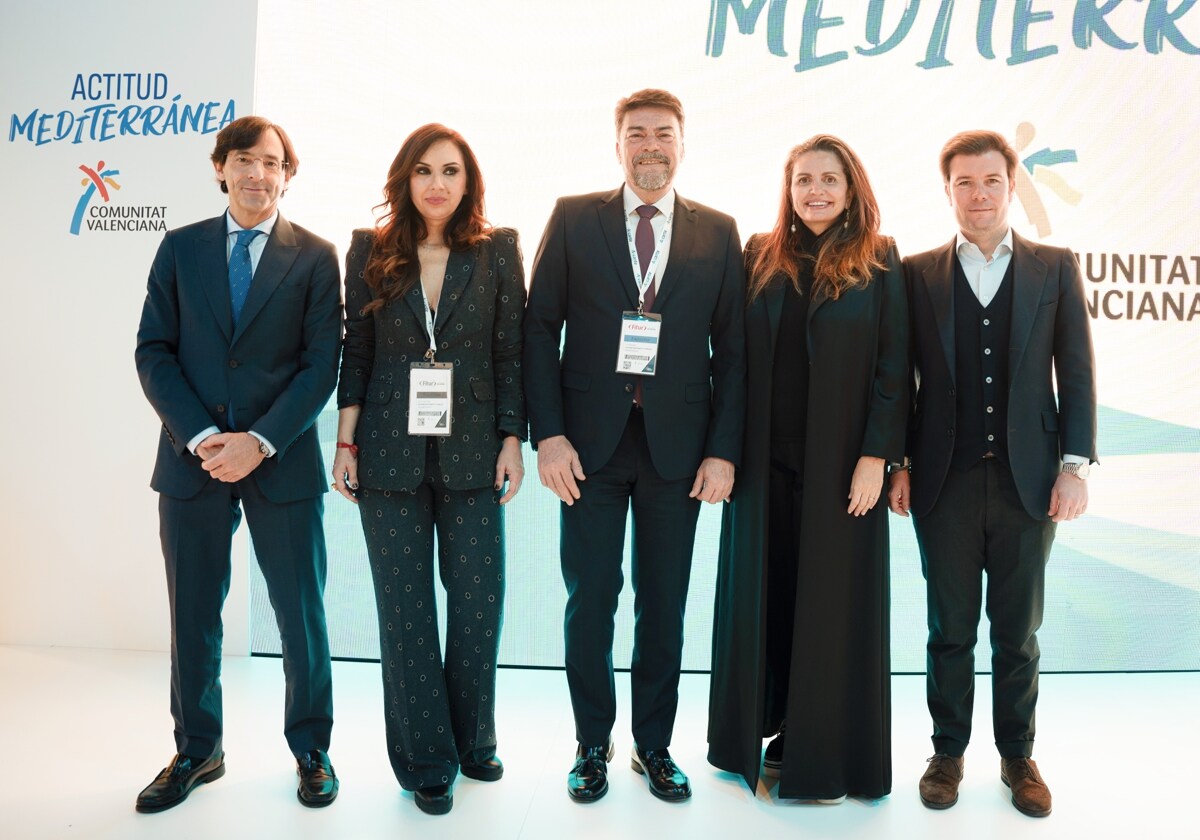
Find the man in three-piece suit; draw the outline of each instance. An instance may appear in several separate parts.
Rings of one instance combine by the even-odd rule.
[[[889,501],[894,513],[912,514],[928,592],[927,694],[935,752],[918,788],[924,805],[940,810],[956,803],[970,734],[974,685],[974,650],[981,605],[986,605],[991,627],[994,740],[1001,757],[1001,776],[1017,809],[1030,816],[1047,816],[1051,810],[1051,795],[1032,758],[1039,655],[1036,633],[1043,618],[1045,570],[1058,522],[1074,520],[1087,509],[1087,471],[1096,458],[1096,391],[1089,321],[1078,264],[1070,250],[1031,242],[1014,233],[1007,222],[1018,160],[1008,142],[995,132],[968,131],[951,138],[940,155],[945,188],[961,232],[949,244],[903,260],[911,312],[915,395],[908,439],[909,465],[893,465]]]
[[[623,583],[622,563],[626,518],[632,505],[633,529],[631,572],[635,594],[635,637],[631,671],[632,694],[633,768],[647,777],[652,794],[672,802],[691,796],[690,782],[668,753],[677,706],[685,604],[700,500],[715,503],[728,499],[741,451],[745,395],[744,274],[737,228],[731,217],[677,196],[671,184],[683,152],[684,115],[679,100],[666,91],[646,89],[621,100],[616,107],[617,156],[625,171],[625,185],[615,190],[559,199],[535,257],[525,322],[524,383],[540,478],[561,500],[561,564],[568,595],[565,619],[566,667],[579,747],[568,781],[568,794],[578,802],[592,802],[606,794],[616,708],[612,663],[614,617]]]
[[[261,117],[242,117],[219,131],[211,160],[230,207],[221,216],[171,231],[165,236],[151,268],[135,356],[143,391],[163,423],[151,486],[159,493],[160,535],[165,561],[172,622],[171,699],[177,754],[137,799],[138,811],[159,811],[182,802],[194,786],[223,776],[221,669],[221,608],[231,580],[231,538],[244,507],[256,553],[280,629],[286,682],[285,737],[297,761],[300,802],[313,807],[331,803],[339,787],[327,754],[332,722],[331,668],[323,600],[327,563],[322,522],[324,479],[315,423],[335,384],[340,327],[339,274],[334,246],[282,218],[276,207],[297,167],[297,156],[285,131]]]

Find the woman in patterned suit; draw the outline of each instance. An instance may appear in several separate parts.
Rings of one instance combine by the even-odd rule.
[[[518,491],[524,474],[520,447],[527,431],[520,366],[525,284],[516,231],[489,227],[484,215],[484,186],[477,161],[461,134],[433,123],[411,133],[391,165],[384,191],[386,212],[374,229],[355,230],[347,258],[344,343],[338,390],[339,417],[333,488],[359,506],[374,583],[378,613],[389,758],[398,781],[427,814],[449,812],[457,773],[483,781],[498,781],[504,768],[496,754],[494,691],[504,588],[503,507]],[[444,664],[434,594],[434,534],[438,545],[437,570],[446,592],[446,655]]]

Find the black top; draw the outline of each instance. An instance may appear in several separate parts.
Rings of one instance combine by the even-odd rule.
[[[803,470],[807,415],[810,360],[808,350],[807,319],[813,284],[816,254],[823,236],[814,235],[804,224],[798,224],[800,262],[797,275],[793,281],[780,275],[773,282],[784,283],[784,296],[776,343],[772,387],[771,458],[799,472]]]

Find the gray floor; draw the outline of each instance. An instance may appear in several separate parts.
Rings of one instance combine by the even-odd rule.
[[[769,788],[752,793],[739,781],[705,763],[707,676],[685,676],[673,754],[692,778],[696,795],[685,805],[664,804],[650,797],[641,778],[628,770],[628,719],[619,720],[610,794],[596,805],[575,806],[563,790],[573,751],[573,732],[563,673],[502,669],[499,689],[501,752],[508,771],[498,784],[459,781],[452,814],[436,818],[423,815],[393,781],[383,750],[378,667],[371,663],[335,663],[336,724],[332,757],[343,784],[340,797],[330,808],[312,812],[296,803],[292,760],[280,735],[283,682],[278,659],[228,658],[225,665],[227,775],[173,810],[150,816],[134,813],[134,798],[172,753],[166,697],[168,663],[165,654],[0,646],[0,706],[4,751],[0,767],[0,836],[17,840],[52,838],[382,838],[386,837],[587,838],[905,838],[971,840],[1030,838],[1200,838],[1195,796],[1200,738],[1200,674],[1044,675],[1037,760],[1056,798],[1054,815],[1032,821],[1013,810],[998,777],[998,758],[985,738],[969,750],[960,803],[947,812],[929,812],[917,800],[916,785],[929,752],[922,677],[894,677],[894,793],[878,803],[852,800],[835,807],[777,801]],[[990,717],[983,677],[975,716],[986,725]],[[623,714],[627,714],[628,678],[617,676]]]

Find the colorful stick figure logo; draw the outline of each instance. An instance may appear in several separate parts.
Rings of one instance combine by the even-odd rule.
[[[1046,147],[1023,158],[1016,174],[1016,192],[1029,220],[1036,228],[1038,236],[1044,238],[1052,232],[1048,213],[1036,186],[1035,182],[1047,187],[1066,203],[1073,206],[1078,205],[1083,194],[1069,185],[1065,179],[1051,168],[1060,164],[1077,162],[1078,158],[1074,149],[1053,150]],[[1022,122],[1017,126],[1015,149],[1019,154],[1031,144],[1037,130],[1030,122]]]
[[[108,202],[110,198],[109,187],[119,191],[120,186],[111,176],[120,175],[119,170],[111,169],[105,169],[105,162],[101,160],[97,164],[94,169],[85,165],[77,167],[88,177],[83,178],[80,183],[86,188],[78,201],[72,220],[70,228],[70,233],[77,236],[80,232],[83,216],[93,196],[98,192],[104,202]]]

